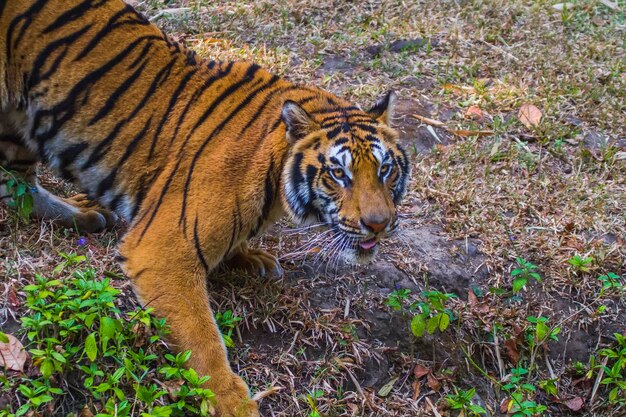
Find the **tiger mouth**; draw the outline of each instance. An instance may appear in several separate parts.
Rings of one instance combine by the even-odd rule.
[[[378,242],[378,238],[376,237],[372,237],[372,238],[358,242],[358,246],[360,250],[365,251],[371,251],[377,246]]]

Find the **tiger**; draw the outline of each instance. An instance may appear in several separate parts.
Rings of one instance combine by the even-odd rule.
[[[277,257],[248,245],[248,240],[263,233],[269,226],[285,216],[300,224],[321,223],[331,232],[347,263],[372,262],[382,240],[394,234],[399,228],[398,206],[406,192],[411,164],[391,123],[397,95],[390,91],[367,110],[315,86],[295,84],[252,63],[208,60],[170,38],[132,7],[119,0],[0,0],[0,199],[10,201],[9,178],[19,175],[31,186],[34,216],[86,232],[96,232],[124,221],[128,226],[118,248],[118,259],[139,300],[172,328],[167,340],[175,351],[192,351],[187,365],[202,375],[211,375],[205,386],[215,393],[217,416],[259,416],[258,402],[251,398],[247,384],[230,367],[222,337],[209,306],[208,273],[223,266],[266,275],[282,273]],[[36,166],[40,161],[84,192],[71,198],[60,198],[39,185]]]

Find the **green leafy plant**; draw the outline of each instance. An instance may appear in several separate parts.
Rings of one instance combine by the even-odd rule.
[[[59,385],[63,380],[81,381],[84,389],[97,401],[96,410],[98,417],[129,416],[155,417],[196,415],[209,416],[214,408],[214,394],[203,386],[209,378],[184,367],[192,352],[183,352],[176,355],[162,353],[161,337],[168,331],[164,320],[153,318],[150,309],[140,309],[124,314],[117,306],[119,292],[108,279],[99,280],[94,269],[86,265],[86,258],[75,254],[63,254],[62,268],[55,269],[55,275],[64,274],[54,280],[37,274],[34,283],[22,288],[26,296],[25,305],[31,313],[22,318],[21,331],[28,343],[27,348],[32,358],[32,363],[41,373],[34,376],[8,375],[2,383],[17,401],[0,411],[0,417],[17,417],[29,414],[48,416],[60,404],[65,402],[66,391]],[[230,315],[229,323],[237,321]]]
[[[608,398],[610,403],[615,404],[626,405],[626,375],[623,374],[626,369],[626,337],[616,332],[614,336],[617,342],[617,347],[601,349],[597,354],[608,359],[606,365],[598,365],[604,372],[604,376],[601,383],[610,387]]]
[[[527,368],[521,367],[511,369],[511,374],[508,383],[502,386],[502,389],[508,393],[510,397],[507,408],[507,413],[513,417],[527,417],[544,415],[542,413],[548,409],[545,405],[538,404],[533,400],[536,392],[536,386],[525,381],[526,376],[529,372]]]
[[[242,320],[242,318],[233,314],[232,310],[228,310],[224,312],[218,312],[215,314],[215,318],[219,328],[220,328],[224,342],[227,347],[236,347],[232,338],[232,334],[235,329],[238,322]]]
[[[18,173],[13,172],[0,167],[0,168],[9,178],[5,184],[7,191],[11,198],[7,203],[7,205],[15,210],[19,218],[27,224],[33,211],[33,197],[31,193],[38,191],[33,187]]]
[[[323,417],[317,407],[317,399],[322,397],[324,394],[324,390],[318,389],[306,395],[305,399],[310,409],[309,414],[308,412],[307,417]]]
[[[620,293],[626,291],[626,282],[613,272],[610,272],[605,275],[598,276],[598,281],[600,281],[602,288],[600,294],[602,297],[607,291],[612,291]]]
[[[404,304],[409,297],[411,293],[411,289],[398,289],[391,292],[386,299],[385,304],[393,309],[393,310],[398,311],[402,310]]]
[[[425,332],[432,334],[437,330],[443,332],[448,328],[451,322],[455,317],[452,311],[446,307],[446,303],[451,299],[457,297],[456,294],[445,293],[438,291],[426,291],[421,294],[421,298],[409,304],[409,298],[411,291],[407,289],[398,289],[389,294],[385,303],[394,310],[400,311],[406,316],[411,318],[410,323],[410,328],[413,335],[418,338],[423,336]]]
[[[456,410],[461,410],[463,415],[472,417],[481,415],[486,414],[486,410],[482,407],[478,405],[473,403],[473,398],[475,394],[475,388],[472,388],[466,391],[460,390],[455,389],[455,394],[447,394],[446,400],[451,409]]]
[[[575,271],[583,273],[590,271],[592,263],[594,259],[591,257],[582,257],[578,255],[575,255],[567,261],[572,266]]]
[[[539,268],[530,262],[518,257],[516,261],[518,268],[513,269],[511,273],[513,280],[513,292],[518,294],[531,278],[539,282],[541,281],[541,276],[535,271]]]

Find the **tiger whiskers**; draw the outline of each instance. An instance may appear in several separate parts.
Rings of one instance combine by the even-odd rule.
[[[333,238],[331,235],[332,230],[331,229],[324,231],[317,235],[312,239],[306,242],[292,251],[281,256],[281,258],[286,260],[291,259],[295,259],[303,255],[308,255],[314,247],[320,246],[323,247],[329,243]]]

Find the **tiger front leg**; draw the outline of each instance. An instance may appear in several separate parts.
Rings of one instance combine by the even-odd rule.
[[[206,375],[210,377],[205,386],[215,393],[217,417],[259,417],[257,403],[250,398],[248,388],[245,382],[230,369],[222,336],[215,322],[209,303],[209,297],[206,284],[206,271],[216,266],[220,260],[206,250],[201,261],[196,257],[197,247],[171,229],[172,221],[154,222],[145,236],[137,245],[142,223],[137,224],[130,230],[120,248],[120,254],[126,259],[124,269],[132,281],[136,294],[144,306],[153,308],[158,317],[165,318],[171,332],[167,338],[170,345],[177,352],[191,350],[192,354],[186,365],[193,369],[201,376]]]
[[[226,257],[223,262],[223,266],[230,269],[242,270],[251,274],[256,274],[260,276],[272,275],[275,276],[282,276],[283,270],[277,258],[265,251],[258,249],[250,249],[245,241],[236,248],[231,251]]]

